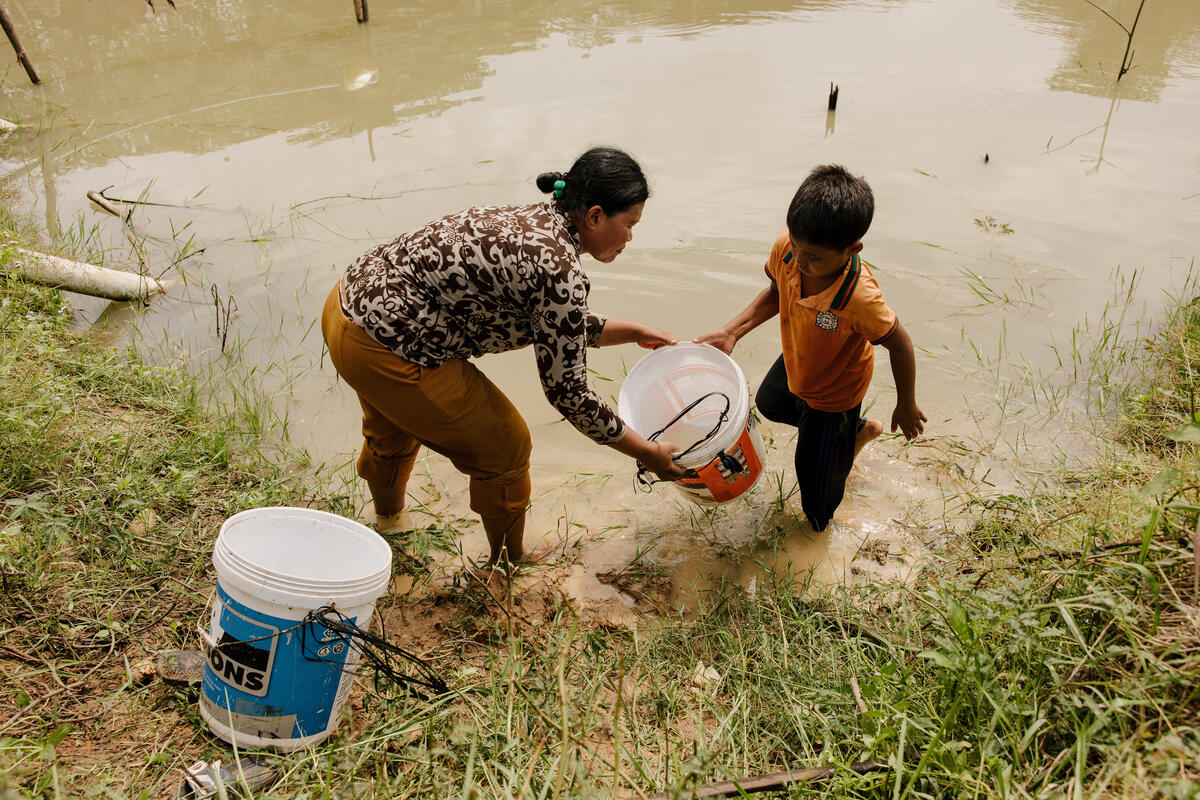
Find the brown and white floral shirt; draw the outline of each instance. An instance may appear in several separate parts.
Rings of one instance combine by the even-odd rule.
[[[477,207],[442,218],[365,253],[351,264],[341,281],[342,306],[349,318],[375,340],[411,362],[433,368],[450,360],[512,350],[533,344],[544,393],[550,403],[580,431],[601,444],[621,439],[625,424],[588,383],[585,346],[595,346],[607,318],[587,311],[589,282],[580,265],[578,234],[568,219],[551,201],[532,205]]]

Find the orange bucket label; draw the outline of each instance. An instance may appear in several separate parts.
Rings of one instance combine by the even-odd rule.
[[[716,502],[723,502],[734,499],[754,483],[763,468],[751,436],[751,429],[748,423],[734,447],[726,449],[725,453],[743,468],[739,471],[732,470],[718,456],[696,472],[703,484]],[[699,488],[696,481],[682,480],[683,485]]]

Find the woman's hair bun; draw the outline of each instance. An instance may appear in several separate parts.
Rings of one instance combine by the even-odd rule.
[[[553,191],[555,182],[565,179],[565,175],[560,172],[548,172],[537,175],[536,182],[537,188],[543,193],[549,193]]]

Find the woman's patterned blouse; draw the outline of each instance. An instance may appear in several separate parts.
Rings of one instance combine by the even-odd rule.
[[[476,207],[435,221],[366,252],[350,265],[341,282],[342,305],[349,318],[378,342],[413,363],[434,368],[449,360],[512,350],[533,344],[545,397],[577,429],[599,443],[612,443],[624,435],[624,422],[588,384],[585,346],[595,346],[607,318],[588,312],[589,282],[579,263],[580,243],[574,227],[552,201],[533,205]]]

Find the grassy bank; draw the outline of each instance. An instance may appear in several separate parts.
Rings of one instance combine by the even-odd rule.
[[[585,624],[552,592],[535,596],[537,570],[510,591],[468,573],[446,586],[390,596],[380,606],[392,640],[421,652],[454,689],[432,703],[413,699],[387,683],[363,682],[344,725],[315,750],[280,757],[280,780],[258,796],[283,798],[536,797],[690,796],[708,782],[820,765],[838,767],[827,782],[794,785],[792,797],[1191,797],[1200,792],[1200,637],[1193,542],[1200,506],[1193,413],[1200,352],[1200,310],[1180,304],[1147,357],[1158,364],[1152,391],[1135,399],[1094,469],[1060,477],[1052,491],[986,500],[974,529],[936,556],[914,586],[808,591],[789,576],[759,583],[752,598],[737,586],[717,587],[694,612],[645,615],[634,626]],[[196,714],[197,687],[164,683],[153,674],[154,653],[197,644],[194,631],[214,581],[208,557],[219,524],[233,512],[260,505],[301,504],[347,513],[345,501],[311,482],[312,471],[274,446],[268,459],[254,427],[234,414],[213,415],[188,378],[147,367],[130,354],[97,348],[71,332],[58,294],[9,280],[0,285],[0,582],[0,665],[0,797],[166,797],[178,786],[181,767],[201,758],[230,758]],[[422,572],[408,537],[391,540],[405,570]],[[861,776],[845,767],[868,759],[884,768]],[[436,619],[419,641],[405,621]]]

